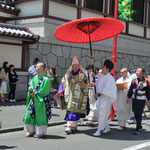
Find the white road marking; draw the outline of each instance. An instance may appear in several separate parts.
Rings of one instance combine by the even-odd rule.
[[[123,149],[121,150],[137,150],[150,146],[150,142],[145,143],[141,144],[135,146]]]

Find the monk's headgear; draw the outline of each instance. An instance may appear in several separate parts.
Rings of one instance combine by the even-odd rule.
[[[77,56],[74,56],[72,63],[72,65],[76,64],[79,65],[79,60],[78,62]]]

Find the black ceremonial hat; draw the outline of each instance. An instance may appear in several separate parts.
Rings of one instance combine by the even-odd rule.
[[[88,69],[92,69],[92,65],[89,65],[85,68],[88,70]]]
[[[106,59],[104,63],[104,67],[105,65],[106,67],[107,68],[111,71],[112,70],[114,65],[113,65],[112,61],[111,61],[107,59]]]

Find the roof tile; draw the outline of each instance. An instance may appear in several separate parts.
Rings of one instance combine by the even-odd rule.
[[[6,36],[16,38],[20,38],[30,40],[32,41],[36,41],[38,36],[31,33],[28,29],[28,28],[23,27],[15,25],[5,24],[4,23],[0,23],[0,36]]]
[[[20,11],[20,9],[15,8],[17,7],[11,6],[3,2],[0,2],[0,8],[8,10],[14,12],[19,13]]]

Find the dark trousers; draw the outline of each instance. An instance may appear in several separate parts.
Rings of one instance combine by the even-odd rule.
[[[16,84],[9,84],[10,88],[9,97],[9,99],[15,99],[15,94],[16,88]]]
[[[58,105],[56,99],[54,97],[56,93],[51,93],[50,96],[50,100],[53,101],[55,107],[56,106]]]
[[[145,104],[145,100],[139,100],[133,99],[132,108],[135,116],[136,122],[136,129],[141,129],[142,127],[141,122],[142,124],[142,115],[144,108]]]
[[[87,101],[86,110],[86,115],[88,115],[90,111],[90,110],[89,97],[88,99],[87,97]]]

